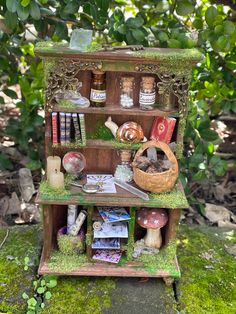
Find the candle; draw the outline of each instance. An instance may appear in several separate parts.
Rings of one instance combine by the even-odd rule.
[[[64,188],[64,174],[62,172],[58,172],[56,168],[53,173],[50,174],[49,179],[49,185],[53,188],[55,189]]]
[[[61,158],[58,156],[50,156],[48,157],[47,158],[47,180],[49,180],[50,175],[55,172],[56,169],[58,173],[59,172],[61,167]]]

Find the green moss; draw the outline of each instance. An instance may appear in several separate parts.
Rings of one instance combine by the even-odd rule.
[[[46,48],[44,49],[55,47],[53,48],[66,47],[68,46],[68,43],[62,42],[45,41],[41,41],[36,44],[35,48],[37,49],[41,48],[39,49]]]
[[[103,48],[101,44],[88,44],[86,48],[86,52],[94,52],[101,51]]]
[[[93,206],[88,206],[87,213],[87,228],[86,241],[86,245],[89,247],[91,247],[93,239],[93,229],[92,224],[93,226],[93,219],[92,221],[94,209]]]
[[[66,235],[60,235],[57,239],[59,249],[63,254],[70,255],[74,255],[78,254],[82,251],[84,250],[84,242],[83,242],[77,237],[73,237],[75,236],[64,234]]]
[[[68,100],[61,100],[58,102],[58,106],[61,108],[77,108],[79,107],[75,105],[75,104]]]
[[[32,294],[31,281],[33,280],[38,262],[38,257],[40,249],[40,241],[41,237],[39,235],[41,231],[39,226],[24,226],[18,227],[9,227],[9,234],[5,242],[0,251],[0,312],[9,313],[17,313],[21,314],[26,313],[26,306],[25,302],[22,298],[22,293],[25,292],[29,294]],[[27,271],[24,271],[24,259],[27,255],[30,259],[30,261],[34,266],[30,267]],[[7,228],[0,228],[0,242],[1,244],[6,234]]]
[[[50,186],[47,181],[42,181],[39,188],[41,198],[44,200],[66,200],[70,199],[73,194],[68,190],[66,189],[69,185],[69,183],[71,179],[71,177],[67,176],[65,178],[65,187],[63,190],[62,188],[58,189],[54,189],[51,187]],[[67,180],[69,181],[66,181]]]
[[[99,121],[100,122],[97,122],[94,132],[87,135],[88,138],[91,139],[111,140],[115,138],[114,137],[110,130],[105,126],[103,122]]]
[[[59,251],[54,251],[56,252],[53,252],[49,259],[48,264],[49,269],[55,272],[60,273],[70,272],[75,270],[79,268],[85,263],[88,261],[86,256],[85,254],[73,255],[66,255]]]
[[[155,202],[156,206],[160,207],[165,206],[163,207],[176,208],[186,208],[189,206],[186,198],[183,192],[176,187],[178,186],[175,186],[170,192],[158,193],[149,193],[150,199],[149,203]]]
[[[85,144],[81,143],[81,141],[74,141],[76,142],[67,143],[62,145],[60,144],[54,144],[53,143],[52,148],[65,148],[63,147],[73,149],[85,147]]]
[[[219,228],[202,226],[191,227],[184,225],[180,227],[179,238],[178,258],[181,266],[182,277],[178,287],[180,291],[179,297],[180,301],[181,313],[216,314],[223,313],[234,314],[236,307],[236,286],[235,281],[236,267],[235,258],[226,252],[225,246],[231,246],[236,243],[236,234],[232,231],[228,232]]]
[[[99,278],[95,279],[85,278],[72,278],[68,277],[66,278],[59,278],[57,287],[53,288],[53,297],[48,303],[45,309],[40,313],[45,314],[72,313],[95,314],[101,314],[103,310],[111,307],[110,295],[111,291],[115,288],[115,283],[112,279],[106,278],[107,279]]]
[[[128,221],[129,235],[127,246],[127,260],[132,260],[132,257],[134,245],[134,238],[135,222],[136,212],[136,208],[132,207],[130,209],[130,215],[131,219]]]
[[[167,245],[158,252],[160,253],[154,254],[143,254],[136,259],[138,261],[142,263],[146,271],[153,273],[163,270],[167,272],[173,277],[180,277],[180,274],[176,269],[174,262],[174,258],[176,254],[176,243],[177,242],[173,241]]]
[[[116,149],[122,149],[137,150],[142,146],[142,143],[134,143],[136,144],[128,143],[124,143],[120,142],[117,140],[113,138],[113,140],[111,140],[111,141],[113,145]]]
[[[203,55],[198,49],[192,48],[194,49],[182,49],[170,50],[168,51],[164,50],[148,51],[142,50],[144,51],[138,51],[133,53],[135,56],[149,59],[156,60],[163,62],[173,63],[176,64],[180,62],[181,66],[187,62],[187,61],[192,62],[199,62],[203,59]]]

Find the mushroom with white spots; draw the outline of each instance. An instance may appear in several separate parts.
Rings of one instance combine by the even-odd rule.
[[[165,226],[168,220],[168,216],[165,210],[166,209],[156,209],[142,208],[138,210],[137,215],[137,221],[140,226],[147,229],[147,232],[144,238],[144,242],[146,246],[160,249],[162,243],[162,239],[160,229],[164,226]]]

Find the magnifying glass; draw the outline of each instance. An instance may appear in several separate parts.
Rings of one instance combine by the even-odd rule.
[[[80,184],[76,182],[73,182],[69,183],[73,186],[75,186],[79,187],[86,193],[92,194],[98,192],[100,187],[99,185],[95,184]]]

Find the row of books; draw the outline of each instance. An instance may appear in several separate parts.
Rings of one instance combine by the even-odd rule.
[[[97,207],[98,211],[100,215],[103,220],[101,223],[101,229],[94,229],[94,237],[92,247],[95,251],[93,257],[94,260],[96,260],[113,263],[118,263],[122,255],[121,248],[121,239],[128,239],[128,227],[126,221],[130,219],[130,215],[128,213],[125,208],[119,207]]]
[[[74,142],[81,143],[82,145],[86,145],[86,138],[85,123],[84,114],[71,113],[59,112],[52,112],[51,116],[52,118],[52,143],[55,145],[60,143],[61,145],[65,145]]]

